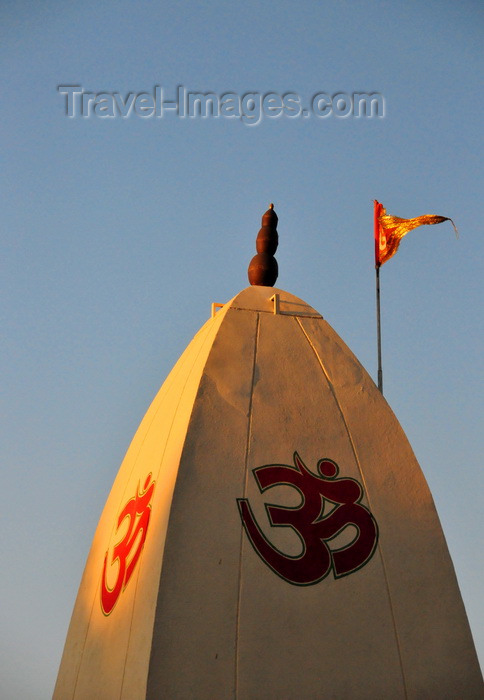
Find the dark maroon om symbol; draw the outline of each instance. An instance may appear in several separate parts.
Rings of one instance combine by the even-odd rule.
[[[247,498],[237,499],[241,519],[247,535],[257,553],[270,568],[287,581],[296,585],[308,585],[318,583],[327,576],[332,568],[335,579],[350,574],[366,564],[374,553],[378,538],[378,528],[375,520],[368,508],[360,503],[364,490],[354,478],[337,478],[339,469],[336,463],[328,459],[318,460],[318,476],[309,471],[296,452],[293,465],[269,465],[256,468],[253,472],[261,493],[274,486],[287,485],[294,487],[302,496],[301,504],[295,508],[265,504],[270,524],[274,526],[292,527],[300,539],[303,547],[301,554],[294,556],[283,553],[268,541],[255,519]],[[351,543],[331,549],[330,542],[349,526],[355,526],[356,534]],[[334,506],[327,516],[323,514],[326,499]]]

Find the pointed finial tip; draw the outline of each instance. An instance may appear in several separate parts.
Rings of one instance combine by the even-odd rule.
[[[270,202],[269,209],[273,210],[274,209],[274,205],[275,204],[271,203]]]

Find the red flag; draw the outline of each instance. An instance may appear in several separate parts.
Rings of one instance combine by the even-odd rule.
[[[441,223],[445,221],[451,221],[458,238],[458,232],[452,219],[446,217],[434,215],[425,215],[409,219],[403,219],[398,217],[387,215],[384,206],[376,200],[374,200],[374,227],[375,249],[375,263],[376,267],[381,266],[397,252],[401,239],[408,232],[421,225],[429,225]]]

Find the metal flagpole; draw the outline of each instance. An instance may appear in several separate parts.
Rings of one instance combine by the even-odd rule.
[[[385,211],[381,203],[374,199],[374,233],[375,255],[376,285],[376,300],[377,322],[377,336],[378,358],[378,388],[383,395],[382,361],[381,346],[381,326],[380,303],[380,268],[381,264],[380,259],[380,232],[381,234],[379,219],[380,214]]]
[[[381,329],[380,306],[380,265],[376,265],[376,297],[377,319],[377,335],[378,357],[378,388],[383,395],[382,363],[381,342]]]

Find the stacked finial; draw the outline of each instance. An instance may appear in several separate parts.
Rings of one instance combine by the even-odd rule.
[[[278,265],[274,255],[278,245],[278,237],[277,228],[278,218],[271,203],[269,208],[262,217],[262,226],[257,236],[256,243],[257,254],[252,259],[248,268],[248,277],[251,285],[262,286],[274,286],[278,275]]]

